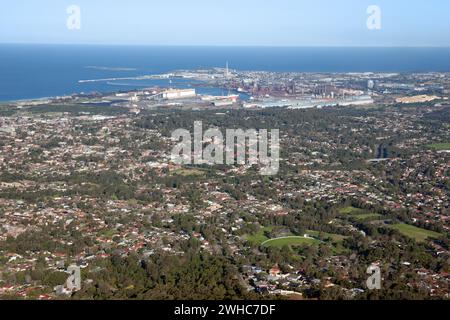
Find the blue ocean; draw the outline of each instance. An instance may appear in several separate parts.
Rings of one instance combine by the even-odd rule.
[[[152,86],[169,86],[169,80],[149,80],[137,81],[126,80],[103,82],[79,83],[79,80],[132,77],[168,72],[180,69],[192,69],[218,67],[224,67],[227,60],[231,69],[288,72],[401,72],[450,71],[450,48],[286,48],[264,47],[168,47],[146,46],[92,46],[70,45],[38,45],[0,44],[0,101],[27,99],[66,95],[74,93],[109,92],[134,89]],[[177,83],[176,86],[182,87],[184,83]]]

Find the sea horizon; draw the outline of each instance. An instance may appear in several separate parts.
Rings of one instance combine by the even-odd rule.
[[[407,49],[411,48],[436,49],[450,49],[450,46],[414,45],[409,46],[401,45],[383,45],[379,46],[369,45],[276,45],[252,44],[248,45],[242,44],[148,44],[138,43],[134,44],[122,43],[123,44],[115,43],[75,43],[71,42],[66,43],[38,42],[0,42],[0,46],[7,45],[52,46],[83,46],[102,47],[106,46],[119,47],[195,47],[217,47],[221,48],[225,47],[234,48],[382,48],[397,48],[401,49],[403,48]]]
[[[84,93],[97,92],[103,93],[119,91],[128,91],[146,87],[159,86],[164,87],[169,85],[168,80],[156,80],[117,82],[79,83],[79,80],[121,77],[136,77],[144,75],[160,74],[178,70],[208,69],[218,67],[224,67],[228,60],[231,69],[243,71],[290,72],[315,73],[331,73],[370,72],[379,73],[450,72],[450,47],[338,47],[222,46],[145,45],[59,44],[50,44],[0,43],[0,98],[1,102],[36,99]]]

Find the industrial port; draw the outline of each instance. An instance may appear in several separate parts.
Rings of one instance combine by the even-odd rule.
[[[318,73],[247,71],[230,70],[228,62],[224,68],[219,68],[192,70],[179,70],[163,74],[144,75],[135,77],[78,80],[82,83],[109,82],[128,80],[139,81],[159,81],[157,85],[138,90],[103,93],[94,92],[34,101],[23,101],[14,103],[18,105],[42,104],[51,101],[68,101],[73,100],[91,102],[110,103],[115,106],[128,108],[137,114],[143,109],[163,107],[193,109],[224,108],[236,109],[241,108],[267,108],[282,107],[292,109],[299,109],[347,106],[365,106],[396,103],[405,104],[431,102],[448,104],[448,73],[412,73],[408,74],[394,73]],[[167,85],[161,85],[161,80],[167,81]]]

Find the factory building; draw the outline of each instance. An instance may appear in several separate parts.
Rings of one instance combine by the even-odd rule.
[[[163,99],[172,100],[178,99],[191,98],[196,97],[196,93],[195,89],[171,89],[162,93],[162,95]]]

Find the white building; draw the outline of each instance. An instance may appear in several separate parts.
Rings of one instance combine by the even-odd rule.
[[[162,97],[165,99],[171,100],[187,98],[191,98],[196,97],[196,93],[195,89],[171,89],[162,93]]]

